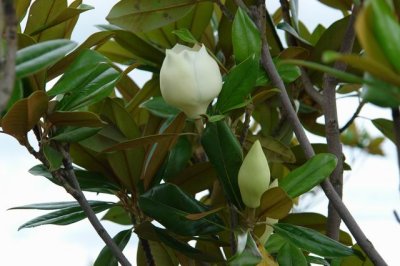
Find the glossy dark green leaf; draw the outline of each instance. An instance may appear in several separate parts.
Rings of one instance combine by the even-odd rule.
[[[233,22],[232,29],[232,39],[233,49],[235,57],[236,62],[239,63],[254,55],[257,60],[260,56],[261,50],[261,41],[259,32],[257,27],[252,20],[242,8],[238,8]]]
[[[308,263],[313,264],[328,266],[332,265],[326,260],[319,257],[313,256],[306,256],[306,259]],[[350,257],[352,257],[351,255]],[[353,263],[352,265],[354,265]]]
[[[375,119],[371,120],[371,121],[376,128],[386,137],[392,141],[394,143],[395,143],[395,139],[394,130],[393,121],[387,119],[379,118],[377,119]]]
[[[327,224],[327,218],[323,215],[318,213],[306,212],[300,213],[292,213],[280,220],[280,222],[309,228],[317,231],[322,234],[326,234]],[[339,234],[339,242],[347,246],[353,246],[353,240],[350,234],[340,229]]]
[[[84,170],[77,170],[76,168],[75,173],[79,183],[82,190],[100,193],[114,194],[121,189],[114,183],[102,175],[98,173]],[[53,183],[61,186],[58,179],[54,178],[47,168],[42,165],[36,165],[29,170],[29,173],[36,176],[43,176]]]
[[[57,170],[61,167],[63,158],[62,154],[57,150],[52,147],[48,144],[44,144],[43,147],[43,151],[44,155],[47,160],[49,164],[49,171],[53,171]]]
[[[45,214],[29,221],[20,226],[18,230],[25,228],[30,228],[34,227],[48,224],[61,225],[66,225],[77,222],[86,218],[86,214],[84,213],[82,209],[77,202],[73,205],[68,207],[62,208],[57,211]],[[101,212],[112,207],[114,203],[98,201],[89,201],[89,204],[94,212],[97,213]],[[25,206],[21,206],[12,209],[33,209],[32,205]]]
[[[221,231],[221,227],[219,226],[222,222],[216,214],[212,214],[199,220],[194,221],[186,218],[187,214],[201,213],[209,210],[205,206],[193,198],[184,193],[180,188],[175,185],[166,183],[153,187],[152,189],[141,195],[138,202],[141,209],[146,215],[152,217],[169,230],[177,234],[190,236],[197,235],[212,234]]]
[[[194,259],[198,261],[217,262],[221,262],[221,257],[216,257],[212,254],[207,253],[195,248],[184,242],[177,239],[168,231],[164,229],[158,228],[149,222],[145,222],[135,228],[135,232],[142,238],[154,241],[160,241],[166,245],[190,258]]]
[[[281,248],[277,256],[277,260],[280,266],[307,266],[308,264],[306,259],[301,249],[289,243],[285,243]]]
[[[286,22],[282,22],[277,25],[277,28],[285,31],[294,37],[298,40],[306,44],[311,46],[311,43],[310,43],[299,35],[296,31],[291,25]]]
[[[101,251],[93,265],[96,266],[118,266],[118,263],[117,259],[113,256],[112,252],[108,246],[106,245]],[[131,237],[132,231],[133,230],[129,229],[120,232],[112,238],[114,241],[120,249],[122,251],[126,246]]]
[[[149,111],[153,114],[160,117],[167,118],[172,116],[176,116],[180,111],[180,110],[168,104],[164,101],[163,97],[159,96],[150,99],[140,104],[140,107],[145,109]]]
[[[16,65],[16,76],[19,78],[25,77],[38,72],[52,65],[61,59],[77,45],[76,43],[68,40],[52,40],[32,45],[22,49],[17,52]]]
[[[84,127],[66,127],[61,130],[59,130],[50,138],[53,140],[70,143],[78,142],[86,139],[94,135],[99,132],[102,128]]]
[[[279,234],[281,236],[286,239],[294,245],[306,251],[325,257],[329,258],[342,257],[354,255],[354,251],[340,243],[333,240],[328,237],[308,228],[282,223],[278,223],[273,225],[275,233]]]
[[[58,202],[38,203],[32,204],[16,207],[10,208],[9,210],[25,209],[44,210],[55,210],[69,208],[75,207],[79,206],[77,202],[75,201],[67,201],[65,202]],[[97,201],[92,201],[92,203],[95,203]]]
[[[132,220],[129,213],[121,206],[118,206],[118,205],[109,209],[106,213],[102,218],[102,220],[110,221],[118,224],[125,225],[130,225],[132,224]]]
[[[196,1],[190,0],[157,1],[155,0],[146,1],[130,0],[124,0],[117,3],[111,10],[106,19],[112,24],[116,25],[122,28],[127,29],[133,32],[145,32],[153,29],[158,28],[175,21],[179,19],[189,12],[193,8]]]
[[[301,167],[297,168],[291,172],[286,176],[279,181],[279,186],[284,189],[291,198],[295,198],[308,191],[320,183],[331,174],[331,173],[335,168],[337,163],[337,159],[334,155],[326,153],[322,153],[316,155],[309,160],[303,165]]]
[[[257,79],[258,67],[258,61],[253,55],[240,64],[233,68],[228,74],[225,78],[223,86],[216,105],[216,108],[219,112],[224,113],[236,108],[239,108],[245,106],[247,102],[249,94],[251,93],[254,88]]]
[[[378,79],[377,79],[368,73],[364,74],[364,81],[368,84],[364,84],[362,90],[361,95],[364,101],[370,102],[376,105],[383,107],[397,108],[400,104],[400,87],[398,87]]]
[[[167,180],[178,175],[187,165],[192,155],[192,145],[189,140],[184,136],[180,136],[178,140],[174,147],[170,151],[166,160],[165,170],[163,172],[162,179]]]
[[[208,123],[206,128],[202,136],[201,141],[203,147],[210,161],[217,173],[217,175],[227,199],[234,204],[240,209],[242,209],[244,205],[241,199],[238,183],[238,172],[243,160],[243,155],[241,147],[235,136],[225,121],[223,120],[213,123]]]

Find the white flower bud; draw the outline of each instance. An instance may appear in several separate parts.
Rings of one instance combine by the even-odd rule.
[[[161,93],[165,101],[172,106],[176,107],[181,110],[190,118],[198,118],[201,114],[205,114],[208,106],[215,97],[220,93],[222,86],[222,79],[218,65],[214,59],[208,54],[204,45],[191,48],[177,43],[172,49],[167,49],[165,58],[160,71],[160,85]]]
[[[268,189],[270,181],[270,171],[267,160],[262,149],[260,142],[257,140],[252,146],[245,158],[240,168],[238,175],[238,183],[243,202],[247,207],[252,208],[256,208],[260,206],[260,200],[264,192]]]

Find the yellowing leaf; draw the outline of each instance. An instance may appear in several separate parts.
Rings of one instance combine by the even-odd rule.
[[[42,115],[47,111],[48,103],[48,97],[46,93],[42,91],[36,91],[27,98],[22,99],[18,101],[14,104],[3,118],[1,126],[2,126],[4,132],[8,134],[13,136],[21,142],[26,136],[27,132],[33,128],[39,121]]]
[[[261,199],[261,204],[258,210],[258,214],[257,215],[259,218],[266,217],[277,219],[281,219],[287,215],[292,207],[293,203],[291,199],[285,192],[282,188],[278,187],[274,187],[267,190],[263,195]]]

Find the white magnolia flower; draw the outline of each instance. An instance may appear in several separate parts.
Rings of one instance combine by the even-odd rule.
[[[192,48],[183,45],[177,44],[171,49],[167,49],[165,58],[160,71],[160,83],[161,93],[165,101],[172,106],[176,107],[181,110],[190,118],[199,118],[201,114],[205,114],[208,106],[215,97],[220,93],[222,86],[222,79],[218,65],[214,59],[208,54],[204,45],[200,46],[197,45]]]
[[[270,171],[267,160],[262,149],[262,148],[260,143],[258,139],[252,146],[245,158],[239,170],[238,177],[238,183],[243,202],[247,207],[252,208],[256,208],[260,206],[260,201],[262,196],[264,192],[268,189],[270,181]]]

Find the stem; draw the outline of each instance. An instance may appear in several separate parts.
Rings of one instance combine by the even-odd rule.
[[[215,0],[213,1],[217,4],[224,16],[228,18],[228,20],[232,22],[234,19],[234,17],[230,11],[221,1],[222,0]]]
[[[72,162],[71,158],[69,154],[63,147],[59,146],[59,150],[63,156],[63,161],[65,172],[66,178],[69,182],[72,188],[67,190],[77,201],[81,207],[88,218],[90,222],[98,234],[109,248],[112,253],[120,263],[123,266],[131,266],[131,264],[124,255],[121,250],[108,233],[102,225],[94,212],[90,206],[78,183],[77,178],[73,169]]]
[[[13,0],[1,0],[0,7],[0,19],[4,19],[5,26],[6,52],[4,56],[2,48],[0,48],[0,111],[1,113],[6,107],[13,90],[14,86],[15,74],[15,65],[17,45],[17,20],[14,7]],[[4,32],[0,32],[0,39],[1,41],[1,36]],[[3,60],[3,56],[5,57]]]
[[[245,120],[243,126],[243,127],[239,140],[240,143],[242,147],[243,146],[249,131],[251,119],[251,116],[254,110],[254,106],[251,102],[250,104],[246,106],[245,113]]]
[[[338,124],[338,120],[336,100],[336,87],[338,83],[337,79],[325,73],[323,80],[323,93],[324,101],[323,108],[324,112],[326,136],[328,147],[328,151],[336,156],[338,160],[336,167],[330,176],[330,180],[335,190],[341,198],[342,197],[343,191],[343,152],[340,137],[340,132]],[[339,238],[341,219],[334,206],[330,201],[328,208],[327,235],[333,239],[338,240]],[[354,24],[358,11],[358,10],[355,6],[351,15],[349,21],[340,50],[340,53],[351,53],[355,38]],[[342,62],[336,62],[333,68],[340,71],[344,71],[348,66]]]
[[[314,151],[309,141],[292,105],[284,84],[277,71],[273,63],[268,44],[265,32],[266,10],[264,0],[258,0],[258,24],[260,27],[260,31],[262,42],[262,65],[270,78],[274,86],[280,89],[281,93],[280,96],[283,106],[286,110],[289,118],[292,124],[297,138],[307,158],[311,158],[315,155]],[[344,204],[339,196],[334,189],[332,185],[328,180],[325,180],[320,184],[325,194],[336,209],[354,237],[360,246],[370,259],[376,265],[387,265],[387,264],[376,250],[372,244],[367,238]]]
[[[400,115],[399,108],[392,108],[392,114],[394,129],[395,140],[395,144],[397,152],[397,156],[399,169],[400,171]],[[400,187],[399,188],[400,190]]]
[[[353,115],[345,125],[341,128],[339,129],[340,133],[344,132],[347,128],[349,128],[354,121],[358,116],[361,111],[362,107],[364,106],[366,102],[362,101],[361,101],[354,114]]]

